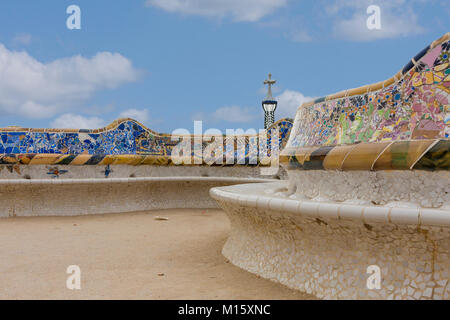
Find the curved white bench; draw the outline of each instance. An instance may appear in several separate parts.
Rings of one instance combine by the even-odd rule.
[[[209,189],[218,186],[223,186],[240,183],[251,183],[273,181],[269,179],[235,177],[215,177],[179,176],[177,177],[153,177],[72,179],[0,179],[0,217],[27,216],[65,216],[93,214],[131,212],[155,209],[182,208],[217,208],[217,203],[209,197]]]
[[[233,264],[261,276],[326,299],[396,299],[417,298],[449,299],[450,289],[450,216],[448,211],[437,209],[391,207],[301,200],[288,196],[288,182],[283,182],[241,185],[213,188],[210,194],[226,212],[231,222],[231,232],[222,252]],[[367,286],[367,267],[377,265],[381,272],[381,289],[371,291]]]

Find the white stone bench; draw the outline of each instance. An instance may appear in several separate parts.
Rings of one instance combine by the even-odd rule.
[[[235,265],[266,278],[274,280],[295,289],[301,290],[325,299],[392,299],[421,298],[448,299],[450,290],[450,215],[448,211],[437,209],[386,207],[297,199],[287,196],[288,182],[274,182],[276,183],[250,184],[213,188],[209,193],[227,213],[231,223],[231,232],[222,252]],[[381,271],[381,289],[369,290],[367,286],[367,267],[377,265]]]
[[[267,182],[271,179],[236,177],[211,177],[189,176],[176,176],[174,177],[145,177],[123,178],[47,179],[0,179],[0,217],[29,216],[64,216],[144,211],[154,209],[185,208],[217,208],[217,203],[209,197],[209,190],[213,187],[244,183]]]

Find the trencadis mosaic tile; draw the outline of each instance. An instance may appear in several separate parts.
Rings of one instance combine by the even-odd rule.
[[[180,141],[172,141],[171,135],[157,133],[147,128],[133,119],[119,119],[104,129],[87,130],[39,129],[9,128],[0,129],[0,164],[39,164],[62,165],[102,165],[119,164],[142,165],[167,165],[172,163],[170,157],[173,149]],[[293,123],[293,119],[281,119],[267,130],[269,152],[271,141],[271,133],[276,129],[279,133],[279,150],[285,146]],[[245,164],[251,164],[250,160],[258,155],[256,151],[249,147],[249,140],[253,137],[237,136],[234,149],[228,152],[234,152],[235,160],[239,151],[245,152]],[[205,150],[209,143],[203,141],[201,151]],[[199,156],[194,154],[194,148],[192,147],[192,157]],[[239,145],[246,150],[236,150]]]
[[[291,136],[281,156],[281,162],[289,168],[305,169],[354,170],[414,169],[431,170],[450,170],[449,154],[450,112],[450,32],[423,50],[392,78],[380,83],[346,91],[330,96],[317,99],[311,103],[306,103],[298,109]],[[440,146],[439,152],[434,151],[435,144]],[[318,161],[317,153],[322,156]],[[328,159],[328,152],[332,158]]]

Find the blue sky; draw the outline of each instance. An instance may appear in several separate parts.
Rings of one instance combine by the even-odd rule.
[[[450,3],[446,0],[186,0],[158,0],[106,1],[102,0],[40,1],[13,0],[0,2],[0,126],[17,125],[28,127],[96,127],[105,125],[121,116],[133,117],[155,130],[169,132],[177,128],[193,129],[193,120],[204,120],[204,128],[261,128],[263,124],[261,101],[265,94],[262,82],[270,71],[278,82],[274,92],[280,103],[275,117],[294,116],[296,108],[307,99],[386,79],[398,71],[413,56],[432,41],[449,31]],[[66,8],[73,3],[81,8],[81,30],[69,30],[66,26]],[[381,30],[368,30],[366,26],[367,8],[371,3],[381,7]]]

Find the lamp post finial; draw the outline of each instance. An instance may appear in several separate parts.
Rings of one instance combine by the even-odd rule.
[[[272,84],[273,86],[276,82],[277,81],[272,79],[272,75],[270,72],[268,75],[268,80],[267,78],[264,82],[265,85],[268,85],[268,91],[267,95],[266,100],[270,100],[273,99],[272,94]]]

